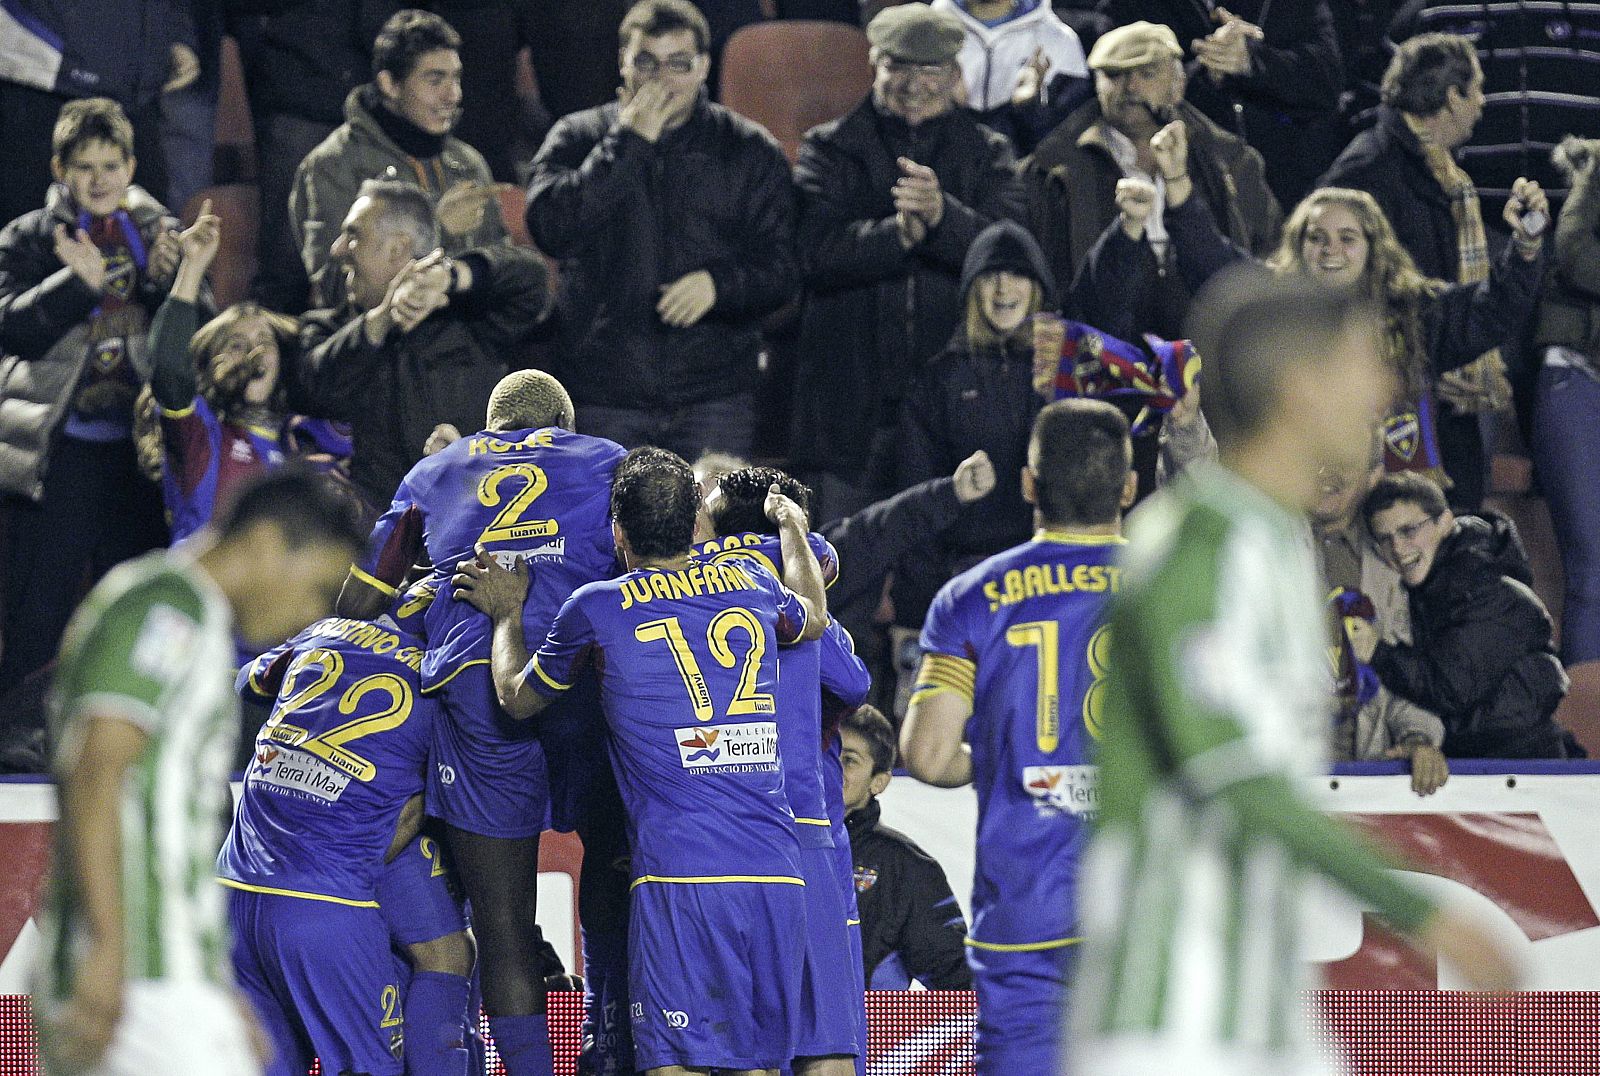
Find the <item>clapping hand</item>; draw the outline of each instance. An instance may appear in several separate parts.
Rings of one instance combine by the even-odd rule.
[[[70,233],[64,225],[57,224],[53,230],[54,253],[61,262],[91,288],[97,292],[103,288],[105,280],[105,264],[101,252],[81,227]]]
[[[1225,8],[1218,7],[1213,14],[1213,19],[1221,25],[1207,37],[1193,40],[1190,45],[1195,57],[1215,82],[1229,75],[1238,76],[1249,74],[1251,70],[1250,42],[1264,40],[1264,32],[1260,27],[1228,12]]]
[[[1136,241],[1142,239],[1149,217],[1155,205],[1156,191],[1152,184],[1137,178],[1125,178],[1118,181],[1115,190],[1115,201],[1120,213],[1120,223],[1125,235]]]

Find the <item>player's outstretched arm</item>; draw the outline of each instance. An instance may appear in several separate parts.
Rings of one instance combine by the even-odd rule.
[[[820,638],[829,623],[825,583],[822,570],[808,542],[808,523],[805,514],[795,502],[781,493],[775,483],[770,488],[764,506],[766,517],[778,526],[783,564],[783,583],[803,600],[806,611],[806,624],[800,638],[803,642]]]
[[[505,569],[479,544],[476,559],[459,562],[452,580],[454,599],[467,602],[491,618],[493,625],[491,648],[491,670],[498,700],[509,715],[518,719],[530,718],[546,707],[550,701],[527,686],[525,672],[532,656],[526,644],[522,624],[522,611],[530,581],[529,570],[525,560],[518,558],[513,569]]]
[[[934,666],[939,655],[924,655],[915,691],[910,701],[900,738],[901,755],[907,770],[916,779],[937,787],[959,787],[972,783],[971,751],[964,739],[965,728],[973,709],[970,698],[943,684]]]

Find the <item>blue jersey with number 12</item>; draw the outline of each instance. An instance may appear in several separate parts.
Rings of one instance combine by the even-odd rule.
[[[1121,538],[1043,531],[1031,541],[990,558],[946,583],[931,605],[920,640],[927,657],[916,693],[954,691],[972,702],[967,731],[979,808],[969,945],[1048,946],[1065,944],[1076,930],[1077,863],[1087,840],[1097,796],[1092,754],[1107,641],[1102,630],[1107,602],[1118,587],[1121,570],[1114,565]]]
[[[433,568],[428,581],[436,595],[422,617],[429,650],[421,670],[424,690],[434,691],[468,663],[488,661],[491,622],[466,603],[453,600],[450,579],[458,562],[472,558],[480,542],[507,567],[514,556],[527,560],[533,580],[524,610],[524,628],[530,640],[543,637],[563,601],[580,585],[612,574],[615,556],[609,506],[611,478],[625,450],[613,442],[552,427],[538,430],[486,431],[465,437],[415,465],[402,482],[391,505],[375,527],[367,556],[356,574],[392,596],[419,553],[425,549]]]
[[[830,623],[823,638],[784,648],[779,656],[780,676],[776,697],[780,731],[780,745],[786,795],[795,817],[801,847],[832,847],[834,843],[823,787],[822,685],[826,680],[846,701],[858,706],[870,688],[870,678],[864,664],[855,656],[844,628],[835,621]],[[697,557],[715,562],[754,561],[781,579],[783,562],[780,539],[775,535],[744,533],[706,541],[696,548]],[[830,585],[838,573],[837,554],[821,534],[812,533],[807,538],[822,570],[824,582]]]
[[[569,598],[525,672],[530,687],[549,698],[565,692],[587,660],[599,667],[612,758],[628,817],[635,882],[755,881],[800,884],[795,824],[784,791],[775,696],[778,683],[778,647],[798,641],[806,622],[803,602],[757,563],[748,561],[720,564],[691,561],[685,570],[647,568],[581,588]]]
[[[423,789],[436,705],[417,690],[423,642],[385,623],[333,618],[318,622],[241,670],[237,687],[246,697],[276,700],[271,717],[258,734],[233,825],[218,860],[218,875],[234,888],[364,904],[375,902],[375,884],[404,803]]]

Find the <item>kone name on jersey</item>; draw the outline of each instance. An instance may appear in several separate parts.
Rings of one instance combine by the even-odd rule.
[[[552,447],[555,441],[549,429],[540,429],[530,433],[520,441],[508,441],[477,434],[469,439],[468,457],[497,453],[504,453],[526,448]]]
[[[415,671],[420,671],[423,649],[410,646],[402,646],[400,636],[371,622],[341,618],[327,620],[317,627],[317,637],[340,639],[378,655],[388,655]]]
[[[622,597],[621,609],[627,610],[637,603],[647,603],[657,598],[669,600],[737,590],[756,590],[756,586],[742,566],[729,563],[692,564],[688,569],[675,571],[657,570],[622,580],[620,590]]]
[[[983,592],[989,603],[990,612],[1034,598],[1079,592],[1089,593],[1120,592],[1122,568],[1114,566],[1058,563],[1046,565],[1029,565],[1021,569],[1008,569],[1000,579],[985,581]]]

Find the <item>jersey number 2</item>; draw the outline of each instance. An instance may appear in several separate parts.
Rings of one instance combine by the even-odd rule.
[[[500,487],[507,479],[520,480],[523,484],[479,536],[478,543],[487,544],[554,535],[560,530],[556,519],[541,519],[523,520],[523,516],[548,488],[548,479],[543,469],[530,463],[517,463],[494,468],[479,481],[476,495],[483,506],[493,508],[503,503]]]
[[[345,746],[355,740],[399,727],[408,719],[414,704],[414,693],[409,683],[395,674],[381,673],[365,677],[352,684],[342,695],[337,705],[340,714],[351,715],[369,693],[380,691],[389,695],[388,703],[377,713],[347,722],[316,736],[308,736],[308,730],[284,723],[284,718],[311,703],[331,689],[343,673],[345,660],[338,652],[318,647],[297,658],[286,674],[285,685],[292,686],[301,674],[311,669],[318,669],[318,676],[302,687],[294,687],[283,697],[276,711],[267,723],[269,738],[320,757],[336,768],[362,782],[370,782],[376,775],[376,765]]]

